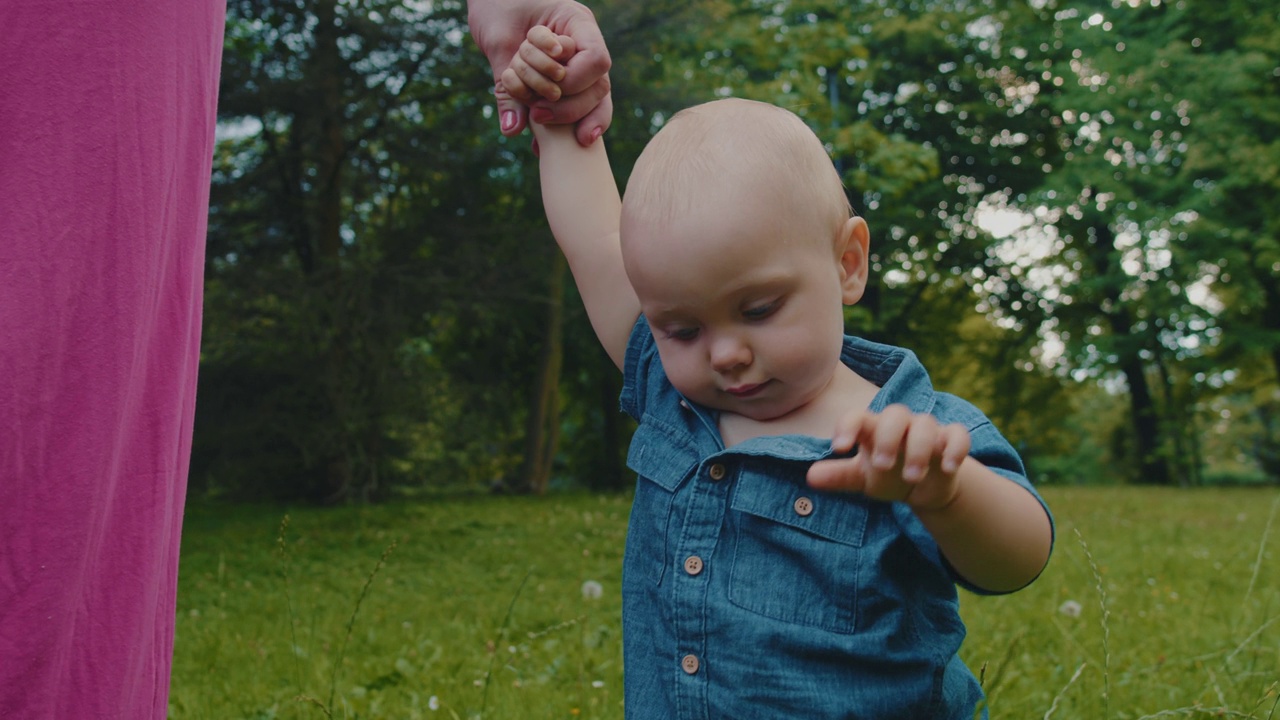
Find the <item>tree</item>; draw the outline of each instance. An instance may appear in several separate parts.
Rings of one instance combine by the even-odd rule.
[[[220,143],[211,207],[207,322],[197,463],[224,478],[275,476],[278,492],[329,500],[384,497],[390,483],[421,471],[406,461],[431,424],[457,413],[465,387],[497,404],[526,381],[529,373],[505,372],[535,353],[531,348],[470,354],[485,359],[483,378],[462,388],[438,381],[453,361],[469,356],[464,335],[500,336],[497,314],[536,288],[537,268],[500,267],[501,247],[522,242],[511,229],[536,224],[540,212],[527,201],[532,181],[512,164],[507,146],[475,130],[488,125],[487,68],[475,50],[464,46],[465,21],[461,4],[406,5],[388,0],[280,2],[233,0],[230,4],[219,120],[238,131]],[[517,434],[523,414],[506,402],[492,417],[499,428],[458,426],[459,445],[476,447]],[[460,306],[485,320],[459,329]],[[499,471],[473,458],[467,476]],[[459,352],[439,352],[453,339]]]
[[[1200,469],[1194,432],[1196,412],[1206,391],[1207,363],[1228,336],[1244,339],[1228,327],[1234,323],[1214,295],[1234,292],[1224,287],[1210,290],[1221,267],[1229,265],[1251,271],[1268,262],[1252,243],[1227,244],[1211,238],[1223,231],[1205,227],[1207,188],[1216,186],[1202,158],[1222,129],[1215,87],[1232,80],[1235,43],[1222,41],[1211,52],[1202,38],[1209,17],[1242,12],[1250,3],[1237,3],[1231,10],[1201,2],[1084,1],[1038,2],[1007,16],[1020,22],[1008,69],[1010,90],[1051,111],[1060,152],[1045,163],[1046,178],[1036,191],[1012,199],[1050,228],[1040,243],[1050,252],[1008,264],[992,278],[993,298],[1003,311],[1065,344],[1060,366],[1081,379],[1119,373],[1127,387],[1137,464],[1135,479],[1151,483],[1194,482]],[[1254,301],[1238,320],[1267,303],[1266,293],[1255,284]]]

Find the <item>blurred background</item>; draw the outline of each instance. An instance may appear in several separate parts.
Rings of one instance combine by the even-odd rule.
[[[614,123],[606,137],[620,185],[647,139],[679,108],[729,94],[772,102],[799,113],[827,144],[855,208],[872,227],[873,281],[863,302],[847,311],[848,332],[916,350],[939,387],[975,401],[1017,446],[1040,484],[1261,485],[1280,481],[1280,9],[1257,1],[1129,0],[651,1],[591,0],[613,55]],[[230,0],[209,228],[204,337],[189,498],[334,504],[376,502],[439,493],[494,491],[541,494],[559,489],[623,490],[633,481],[624,461],[631,425],[616,409],[620,377],[595,340],[543,216],[529,136],[504,141],[493,116],[488,65],[467,34],[464,3],[429,0]]]

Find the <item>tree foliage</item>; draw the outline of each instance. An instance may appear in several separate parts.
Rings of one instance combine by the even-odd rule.
[[[1050,112],[1058,150],[1043,166],[1043,178],[1034,191],[1008,198],[1034,217],[1039,249],[1002,264],[989,288],[996,303],[1008,314],[1062,345],[1058,366],[1078,378],[1121,376],[1129,398],[1134,479],[1154,483],[1195,483],[1199,472],[1197,415],[1232,364],[1259,352],[1274,352],[1273,318],[1278,317],[1262,286],[1275,288],[1274,226],[1265,184],[1258,183],[1259,166],[1277,168],[1275,156],[1256,146],[1266,133],[1251,117],[1275,112],[1277,45],[1249,39],[1275,38],[1276,13],[1254,13],[1250,3],[1162,2],[1079,1],[1034,3],[1030,11],[1008,16],[1019,25],[1010,45],[1009,85]],[[1231,195],[1249,209],[1233,220],[1223,216],[1221,184],[1247,186],[1253,195]],[[1237,141],[1254,155],[1231,168],[1219,153]],[[1224,113],[1223,84],[1241,91]],[[1006,246],[1006,261],[1019,250]]]
[[[1208,453],[1223,452],[1221,412],[1245,418],[1253,441],[1230,446],[1253,467],[1274,466],[1276,372],[1280,364],[1279,146],[1280,23],[1276,12],[1246,0],[924,0],[845,3],[828,0],[601,1],[593,3],[614,58],[615,122],[607,137],[621,186],[646,140],[682,107],[727,94],[766,100],[796,110],[827,144],[856,208],[873,228],[873,283],[847,319],[852,332],[916,349],[941,386],[979,402],[1046,477],[1090,481],[1120,463],[1145,482],[1197,482]],[[197,491],[329,501],[368,500],[443,487],[489,487],[541,492],[565,481],[599,489],[624,487],[627,423],[617,412],[618,373],[598,346],[557,256],[539,206],[535,160],[522,139],[503,140],[493,126],[488,65],[467,37],[463,4],[370,0],[230,0],[210,220],[205,332],[192,481]],[[1018,219],[1018,233],[994,233],[994,218]]]

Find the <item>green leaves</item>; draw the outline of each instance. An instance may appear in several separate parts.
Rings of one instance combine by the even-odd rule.
[[[1280,363],[1280,45],[1280,20],[1255,0],[1145,2],[956,0],[914,2],[598,0],[592,3],[612,50],[615,122],[606,138],[620,179],[664,120],[688,105],[731,94],[776,103],[799,113],[827,145],[855,208],[871,225],[873,272],[865,299],[846,314],[851,331],[915,349],[942,384],[976,401],[1040,453],[1068,452],[1073,427],[1089,427],[1092,446],[1133,461],[1134,475],[1194,481],[1198,438],[1228,377],[1265,396]],[[560,408],[539,447],[551,482],[626,483],[621,457],[628,430],[616,415],[617,373],[598,351],[571,287],[560,319],[549,321],[553,249],[545,227],[526,139],[502,140],[492,115],[488,64],[467,38],[463,5],[375,0],[230,0],[209,227],[205,340],[193,477],[195,491],[337,500],[386,497],[394,489],[519,483],[534,396]],[[1099,404],[1096,392],[1126,393],[1129,428],[1108,439],[1111,418],[1063,421],[1074,405]],[[540,351],[560,323],[566,352],[558,379],[535,372]],[[992,234],[994,208],[1023,227],[1008,238]]]

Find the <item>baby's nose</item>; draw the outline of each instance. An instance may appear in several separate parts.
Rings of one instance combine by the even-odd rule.
[[[717,372],[725,372],[734,368],[749,364],[752,360],[752,354],[748,345],[741,338],[731,335],[724,335],[714,339],[710,348],[710,363]]]

